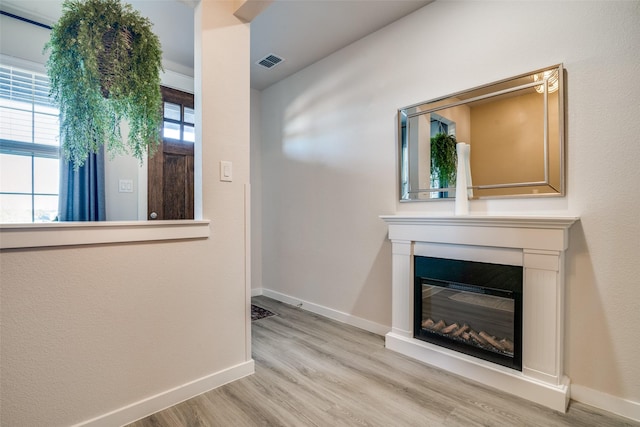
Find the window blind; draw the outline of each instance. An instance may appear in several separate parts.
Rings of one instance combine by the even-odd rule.
[[[59,111],[49,96],[50,87],[48,76],[3,65],[0,68],[0,152],[6,153],[32,155],[43,157],[59,157]]]

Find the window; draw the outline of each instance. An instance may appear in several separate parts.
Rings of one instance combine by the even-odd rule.
[[[195,113],[193,108],[186,106],[190,103],[193,104],[193,97],[189,94],[164,87],[162,89],[164,102],[163,115],[164,115],[163,128],[163,138],[166,139],[194,143],[195,141]]]
[[[58,212],[59,168],[59,111],[49,97],[49,82],[47,76],[29,71],[0,64],[0,223],[33,222],[46,222],[55,220]]]

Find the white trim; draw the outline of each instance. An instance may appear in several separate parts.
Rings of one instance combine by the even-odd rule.
[[[567,216],[543,216],[521,215],[460,215],[456,216],[446,215],[419,215],[399,214],[397,215],[381,215],[380,218],[390,225],[408,225],[469,226],[498,227],[509,227],[547,229],[555,229],[566,230],[575,222],[579,219],[579,217]]]
[[[194,77],[170,70],[171,69],[164,69],[160,76],[162,85],[170,88],[175,89],[192,94],[196,93],[194,87],[195,89]]]
[[[138,168],[138,184],[137,219],[140,221],[148,221],[148,156],[149,155],[145,154],[142,159]]]
[[[78,245],[170,240],[187,239],[204,239],[210,236],[210,220],[172,220],[170,221],[136,221],[76,222],[33,223],[25,224],[0,224],[0,250],[8,249]]]
[[[160,393],[94,418],[82,422],[72,427],[88,426],[95,427],[104,427],[120,426],[128,424],[187,400],[201,394],[252,374],[256,371],[253,359],[206,376]]]
[[[252,277],[251,264],[251,189],[250,184],[244,184],[244,195],[245,199],[244,214],[244,222],[245,228],[244,233],[245,243],[244,247],[245,253],[245,301],[246,318],[245,323],[245,356],[247,360],[251,360],[252,354],[251,314],[251,279]]]
[[[469,246],[455,245],[441,243],[415,242],[413,250],[413,254],[416,256],[433,257],[460,260],[472,261],[490,263],[498,258],[500,264],[504,265],[523,266],[523,258],[521,250],[510,248]]]
[[[389,240],[396,240],[463,245],[509,248],[522,248],[521,242],[527,242],[527,248],[542,250],[566,250],[568,245],[568,229],[580,218],[574,217],[508,216],[474,215],[463,216],[403,215],[384,215],[379,217],[389,225]]]
[[[576,401],[628,418],[632,420],[640,422],[640,402],[636,402],[619,397],[610,395],[597,390],[592,389],[576,384],[571,384],[571,398]]]
[[[343,323],[383,336],[390,331],[391,327],[380,324],[346,313],[327,307],[323,306],[275,291],[262,288],[262,294],[268,297],[300,308]]]
[[[203,105],[202,98],[202,83],[203,79],[202,72],[202,56],[203,56],[201,39],[204,33],[201,25],[203,17],[201,3],[195,4],[194,15],[194,78],[193,82],[194,86],[195,131],[194,156],[194,218],[198,220],[203,218],[203,200],[204,196],[203,187],[203,147],[202,140],[203,136],[202,132],[203,122],[202,109]]]
[[[252,288],[251,291],[251,295],[252,297],[259,296],[263,295],[263,288]]]

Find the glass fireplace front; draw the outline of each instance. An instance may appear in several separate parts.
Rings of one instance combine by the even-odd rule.
[[[521,371],[522,299],[523,269],[519,266],[503,265],[428,257],[414,256],[415,283],[414,332],[415,338]]]

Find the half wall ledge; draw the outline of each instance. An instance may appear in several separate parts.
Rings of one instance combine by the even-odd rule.
[[[130,221],[82,222],[65,222],[34,224],[0,224],[0,250],[28,248],[70,246],[77,245],[93,245],[119,243],[172,240],[199,239],[207,239],[210,235],[210,220],[169,220],[165,221]]]

